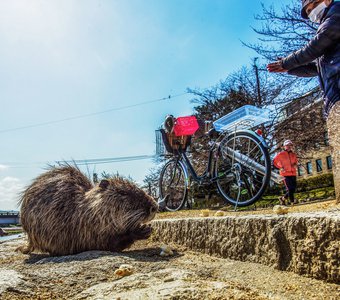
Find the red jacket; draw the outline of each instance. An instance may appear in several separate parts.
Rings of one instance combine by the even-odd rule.
[[[280,169],[280,175],[283,176],[296,176],[297,172],[296,171],[298,161],[295,153],[291,151],[290,152],[286,151],[283,151],[279,153],[274,157],[273,162],[274,166]]]

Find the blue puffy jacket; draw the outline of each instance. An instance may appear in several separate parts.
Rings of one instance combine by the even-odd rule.
[[[302,77],[306,77],[319,76],[320,85],[324,93],[324,109],[326,116],[328,115],[330,110],[335,103],[340,100],[340,2],[333,2],[325,11],[323,18],[314,38],[312,38],[306,46],[299,50],[291,54],[282,60],[282,66],[290,74]]]

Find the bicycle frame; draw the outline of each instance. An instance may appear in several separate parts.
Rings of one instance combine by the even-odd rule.
[[[181,161],[184,166],[184,170],[185,169],[188,174],[189,172],[191,176],[194,181],[201,183],[203,179],[208,178],[210,178],[209,177],[211,170],[212,162],[213,152],[211,149],[209,153],[208,163],[206,168],[204,172],[201,176],[198,175],[195,170],[185,152],[180,153],[180,163]]]
[[[200,176],[196,171],[187,155],[185,150],[179,149],[175,153],[173,160],[175,164],[179,164],[183,170],[183,174],[186,188],[190,187],[190,180],[197,182],[200,186],[213,184],[217,181],[217,185],[220,179],[225,177],[229,180],[234,178],[236,182],[234,185],[238,186],[239,193],[235,207],[236,209],[241,191],[241,184],[248,184],[248,190],[250,190],[249,186],[249,182],[238,177],[241,169],[240,164],[264,176],[268,174],[269,156],[265,160],[267,165],[263,166],[255,160],[257,159],[253,159],[251,154],[255,148],[250,148],[245,152],[239,152],[238,148],[236,148],[236,139],[233,137],[242,136],[253,136],[257,142],[262,148],[268,148],[263,137],[252,131],[248,130],[235,130],[234,132],[226,131],[222,132],[217,138],[209,142],[210,148],[206,166],[204,171]],[[218,159],[219,156],[228,157],[231,161],[230,169],[226,169],[221,173],[216,171]],[[160,206],[165,205],[166,197],[164,197],[159,203]],[[172,177],[175,178],[176,170]],[[223,196],[226,200],[226,196],[223,193]],[[263,186],[261,188],[263,191]],[[220,190],[219,185],[218,188]]]
[[[210,179],[210,183],[212,183],[214,178],[211,178],[213,172],[213,168],[214,154],[215,152],[218,148],[220,144],[220,140],[221,142],[227,135],[224,133],[214,141],[210,148],[209,152],[207,165],[205,170],[201,176],[197,174],[188,157],[187,156],[185,151],[180,150],[179,149],[177,158],[178,162],[182,164],[182,166],[186,173],[187,179],[189,174],[194,181],[200,183],[198,184],[202,184],[205,179]]]
[[[235,133],[229,132],[225,132],[214,142],[209,151],[208,163],[204,172],[201,176],[197,174],[189,159],[184,151],[179,150],[178,161],[182,162],[182,166],[183,166],[186,172],[187,177],[189,172],[193,180],[201,184],[204,179],[210,178],[212,183],[214,178],[211,178],[213,163],[213,156],[216,149],[220,147],[220,143],[222,143],[224,139],[227,139]],[[224,153],[238,162],[248,167],[252,168],[261,174],[265,174],[265,170],[261,165],[250,159],[246,156],[242,154],[235,152],[232,148],[228,147]],[[258,135],[250,130],[241,130],[251,134],[257,137],[261,142],[264,147],[268,148],[268,147],[263,137]],[[271,178],[274,182],[279,183],[282,181],[282,177],[275,173],[271,173]]]

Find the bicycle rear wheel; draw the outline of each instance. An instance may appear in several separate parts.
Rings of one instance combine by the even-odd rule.
[[[270,181],[271,163],[268,149],[256,135],[250,131],[241,131],[229,135],[223,139],[218,150],[218,155],[215,164],[215,176],[218,190],[223,197],[228,203],[242,207],[250,205],[257,201],[263,194]]]
[[[171,160],[165,164],[162,170],[160,175],[159,188],[159,194],[161,199],[165,201],[165,209],[169,211],[176,211],[182,208],[186,200],[187,194],[187,176],[181,163],[177,160]]]

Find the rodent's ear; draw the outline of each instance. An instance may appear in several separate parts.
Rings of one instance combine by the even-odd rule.
[[[105,189],[108,187],[109,183],[109,181],[105,179],[104,179],[100,181],[99,186],[100,188]]]

